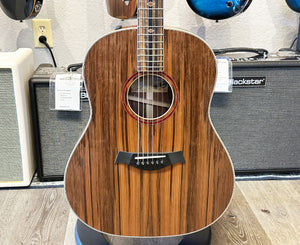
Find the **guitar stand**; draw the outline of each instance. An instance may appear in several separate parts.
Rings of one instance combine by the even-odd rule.
[[[77,245],[118,245],[116,244],[109,244],[105,238],[104,238],[103,234],[89,227],[83,223],[79,220],[77,220],[75,231],[75,239]],[[180,243],[178,245],[209,245],[211,238],[211,228],[209,227],[193,234],[184,236]],[[151,239],[147,240],[146,238],[132,238],[132,242],[125,244],[132,245],[141,245],[154,244]],[[160,243],[155,243],[155,245],[166,245],[166,240],[169,238],[164,238],[165,240]],[[178,244],[171,244],[176,245]]]

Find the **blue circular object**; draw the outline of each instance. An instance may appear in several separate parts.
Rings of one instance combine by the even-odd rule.
[[[219,20],[229,18],[242,12],[246,10],[249,6],[252,0],[213,0],[209,1],[205,0],[187,0],[187,2],[193,11],[199,15],[205,18],[216,20]]]
[[[300,13],[300,0],[286,0],[286,2],[291,9],[295,11]]]

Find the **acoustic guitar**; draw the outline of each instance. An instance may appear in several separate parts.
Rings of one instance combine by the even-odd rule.
[[[43,2],[43,0],[0,0],[0,6],[1,8],[7,16],[13,19],[18,20],[24,20],[29,18],[33,18],[40,12]]]
[[[86,129],[70,157],[65,174],[65,189],[68,202],[80,220],[89,226],[106,235],[133,237],[163,237],[168,238],[202,230],[215,222],[226,210],[231,200],[234,184],[234,174],[231,161],[220,139],[211,124],[209,110],[216,77],[216,62],[214,54],[207,44],[196,35],[163,26],[163,0],[138,0],[138,28],[121,29],[99,39],[89,50],[85,58],[83,70],[86,87],[88,91],[92,114]]]
[[[107,10],[109,14],[113,17],[121,19],[128,19],[134,17],[136,13],[137,7],[137,0],[106,0]]]
[[[207,0],[187,0],[187,2],[193,11],[202,17],[215,20],[219,20],[229,18],[234,16],[243,12],[248,8],[252,1],[253,0],[212,0],[208,2]]]

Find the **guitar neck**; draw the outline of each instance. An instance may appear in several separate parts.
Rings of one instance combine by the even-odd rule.
[[[138,9],[137,13],[138,21],[138,29],[137,33],[138,37],[137,39],[138,43],[137,47],[138,49],[138,55],[137,59],[138,63],[138,72],[164,72],[164,51],[163,53],[164,45],[164,38],[163,15],[163,0],[138,0]]]

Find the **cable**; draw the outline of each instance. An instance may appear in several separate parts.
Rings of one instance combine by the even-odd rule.
[[[243,47],[239,47],[237,48],[231,48],[219,49],[215,49],[213,50],[215,54],[215,55],[219,55],[229,53],[237,53],[244,52],[255,53],[258,55],[251,56],[244,59],[250,59],[254,60],[259,59],[263,59],[267,58],[268,54],[268,51],[265,49],[258,49]],[[236,59],[232,58],[232,60],[239,60],[241,59]]]
[[[296,40],[297,42],[298,37],[296,37],[292,42],[292,43],[289,48],[282,48],[278,50],[281,51],[290,51],[294,52],[297,50],[293,49],[293,45],[294,47]]]
[[[290,47],[290,49],[292,49],[295,43],[298,38],[297,36],[293,41]]]
[[[40,36],[39,39],[39,41],[45,45],[48,49],[52,57],[53,63],[55,68],[56,67],[57,67],[55,59],[51,49],[48,43],[47,42],[47,38],[44,36]]]
[[[67,71],[76,71],[81,68],[82,68],[83,64],[84,63],[75,63],[77,64],[72,64],[67,67]]]

